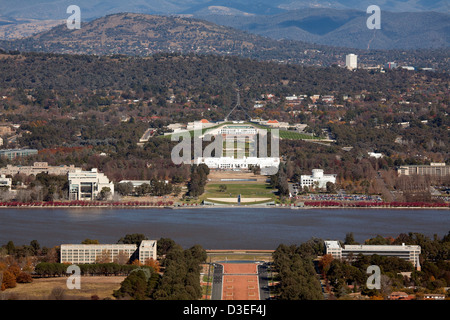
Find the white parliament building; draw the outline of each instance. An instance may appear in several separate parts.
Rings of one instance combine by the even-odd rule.
[[[262,169],[275,167],[278,168],[281,160],[277,157],[244,157],[243,158],[225,157],[200,157],[196,159],[196,164],[206,164],[209,168],[214,169],[235,170],[246,169],[250,169],[254,166],[258,166]]]
[[[266,157],[258,157],[255,144],[256,140],[256,135],[261,134],[265,134],[267,130],[262,130],[251,124],[246,123],[242,121],[236,121],[231,124],[226,124],[206,131],[201,137],[208,135],[215,136],[223,136],[226,149],[222,156],[210,157],[197,157],[194,161],[195,164],[206,164],[210,169],[229,170],[248,170],[254,167],[259,167],[262,174],[272,174],[277,172],[280,164],[280,159],[278,156]],[[248,150],[249,155],[245,157],[245,147],[246,143],[252,146],[253,150]],[[238,146],[234,147],[234,138],[238,142]],[[227,156],[236,152],[239,154],[236,156]]]

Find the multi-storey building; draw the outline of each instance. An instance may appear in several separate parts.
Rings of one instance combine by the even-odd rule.
[[[330,254],[336,259],[348,260],[350,261],[355,259],[359,254],[366,255],[374,255],[396,257],[406,260],[412,263],[414,267],[420,269],[419,258],[421,251],[421,247],[417,245],[404,245],[406,244],[398,245],[346,245],[342,246],[338,241],[325,241],[325,253]]]
[[[138,259],[143,265],[150,259],[157,260],[157,240],[143,240],[139,247],[135,244],[61,244],[60,259],[61,263],[84,264],[88,264],[102,262],[115,262],[126,263]]]
[[[351,70],[356,69],[357,67],[357,55],[353,54],[350,54],[346,55],[346,67]]]
[[[114,193],[114,183],[108,179],[108,178],[105,174],[98,172],[96,168],[94,168],[89,171],[76,170],[68,173],[69,187],[69,200],[93,200],[97,199],[103,188],[109,188],[109,194],[111,198]]]
[[[398,167],[397,170],[399,176],[404,175],[408,176],[415,175],[425,175],[436,176],[441,177],[450,175],[450,166],[448,166],[444,163],[432,163],[429,165],[407,165]]]

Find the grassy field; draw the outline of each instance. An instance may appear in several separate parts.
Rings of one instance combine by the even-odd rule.
[[[279,132],[280,136],[281,139],[294,140],[304,140],[319,139],[323,139],[318,137],[308,135],[293,131],[280,130]]]
[[[68,290],[66,282],[68,277],[46,278],[35,278],[32,283],[19,284],[14,288],[8,289],[1,293],[7,297],[16,299],[49,300],[61,299],[62,300],[82,300],[86,299],[90,300],[92,296],[96,295],[101,299],[110,298],[115,299],[112,295],[113,291],[120,288],[120,283],[126,278],[123,276],[88,276],[84,277],[81,277],[80,289]]]

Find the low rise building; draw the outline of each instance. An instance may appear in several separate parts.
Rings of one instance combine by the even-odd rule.
[[[40,173],[45,173],[53,175],[66,175],[70,172],[74,172],[77,170],[81,170],[81,168],[76,167],[73,165],[49,166],[47,162],[34,162],[32,166],[20,166],[7,165],[6,167],[0,168],[0,174],[9,175],[13,176],[17,174],[32,175],[36,175]]]
[[[406,244],[398,245],[346,245],[342,246],[338,241],[325,241],[325,253],[330,254],[336,259],[352,261],[360,254],[365,255],[374,255],[394,257],[400,258],[408,261],[412,263],[415,268],[420,269],[419,258],[421,251],[421,247],[417,245],[404,245]]]
[[[73,172],[69,172],[68,176],[69,184],[69,200],[96,200],[99,196],[103,188],[109,188],[109,197],[111,198],[114,194],[114,183],[108,179],[108,178],[105,174],[101,173],[94,167],[91,171],[87,171],[77,170]]]
[[[205,119],[200,119],[202,120],[192,122],[188,122],[186,129],[188,130],[188,131],[197,129],[208,128],[216,125],[216,123],[212,122],[209,121]]]
[[[324,174],[324,170],[320,169],[313,169],[312,171],[312,175],[301,175],[300,183],[301,187],[303,187],[325,189],[328,182],[330,182],[334,184],[336,183],[336,174]]]
[[[430,293],[426,293],[425,295],[424,293],[424,299],[427,300],[445,300],[445,294]]]
[[[157,240],[143,240],[139,246],[139,247],[135,244],[62,244],[60,247],[60,259],[61,263],[82,264],[89,264],[108,261],[106,262],[126,263],[138,259],[143,265],[150,259],[157,260]]]
[[[381,153],[372,152],[368,152],[369,157],[373,157],[378,159],[383,157],[383,154]]]
[[[1,157],[5,157],[9,159],[13,159],[17,157],[24,157],[38,154],[38,150],[36,149],[3,149],[5,150],[0,150],[0,155]]]
[[[4,174],[1,174],[0,177],[0,191],[1,189],[6,190],[11,190],[12,183],[12,179],[11,178],[7,178]]]
[[[142,186],[144,184],[152,185],[151,184],[151,180],[122,180],[118,183],[120,184],[124,183],[130,183],[133,187],[134,188]]]
[[[397,170],[399,176],[404,175],[408,176],[415,175],[425,175],[436,176],[441,177],[450,175],[450,166],[448,166],[444,163],[432,163],[429,165],[407,165],[398,167]]]
[[[413,296],[411,296],[404,292],[392,292],[388,297],[389,300],[412,300],[413,298]]]
[[[277,128],[286,129],[290,127],[290,126],[288,122],[280,122],[277,120],[269,120],[264,124],[273,128]]]

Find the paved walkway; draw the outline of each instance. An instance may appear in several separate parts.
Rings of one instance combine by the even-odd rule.
[[[266,264],[248,263],[214,263],[214,268],[212,289],[211,300],[265,300],[270,298],[269,292],[267,266]]]

